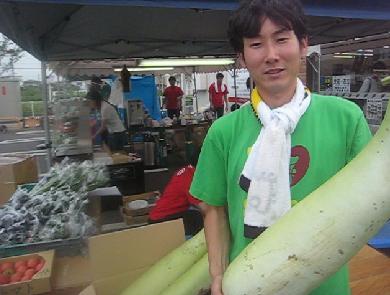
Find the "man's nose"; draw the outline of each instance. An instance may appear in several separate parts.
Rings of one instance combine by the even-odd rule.
[[[266,46],[266,62],[271,63],[272,63],[276,62],[279,58],[277,47],[276,45],[271,42],[269,42]]]

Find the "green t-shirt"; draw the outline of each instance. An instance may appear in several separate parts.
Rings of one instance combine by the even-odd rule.
[[[310,106],[301,118],[291,138],[292,144],[290,170],[292,205],[300,201],[340,170],[367,144],[371,137],[371,133],[362,112],[357,105],[342,98],[312,94]],[[238,181],[251,147],[257,139],[261,125],[249,104],[232,113],[219,119],[212,125],[204,142],[190,191],[192,195],[208,204],[216,206],[227,206],[231,233],[230,260],[234,259],[252,240],[244,237],[244,210],[247,194],[239,185]],[[311,294],[313,295],[339,295],[350,294],[348,283],[348,267],[344,267]]]

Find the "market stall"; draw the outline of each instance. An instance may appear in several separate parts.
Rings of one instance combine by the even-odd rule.
[[[42,61],[42,75],[44,82],[44,92],[46,96],[46,63],[50,61],[84,59],[97,59],[125,57],[140,57],[215,56],[232,54],[225,37],[226,22],[231,9],[238,4],[234,1],[200,1],[195,3],[191,1],[123,1],[119,2],[114,1],[13,1],[0,3],[0,30]],[[34,290],[33,282],[42,279],[44,269],[46,283],[48,274],[53,267],[53,289],[62,289],[67,294],[78,294],[83,287],[90,285],[82,294],[116,294],[127,287],[129,283],[171,250],[183,243],[184,235],[180,222],[171,222],[127,231],[95,236],[88,240],[88,258],[78,253],[76,257],[60,256],[52,265],[49,258],[45,258],[45,267],[35,271],[37,276],[30,280],[9,286],[1,290],[3,294],[12,294],[17,289]],[[9,231],[20,226],[30,226],[45,237],[51,234],[61,234],[59,244],[65,243],[66,251],[71,248],[66,239],[74,237],[65,231],[65,222],[59,220],[55,210],[66,211],[72,206],[79,214],[68,213],[68,222],[76,218],[79,225],[88,226],[87,213],[77,209],[84,208],[88,185],[99,177],[91,178],[91,173],[81,172],[75,177],[73,173],[82,165],[55,168],[53,174],[35,185],[30,192],[19,191],[11,203],[16,202],[15,206],[37,208],[35,202],[20,202],[27,196],[41,205],[34,212],[46,218],[46,223],[35,219],[23,211],[14,225],[11,219],[4,219],[7,226],[5,240],[10,241],[10,236],[21,244],[33,236],[24,237]],[[390,29],[388,2],[382,1],[374,5],[367,1],[359,1],[360,10],[355,10],[356,3],[328,2],[311,6],[307,3],[306,8],[311,15],[309,19],[312,43],[329,42],[366,34],[382,33]],[[188,276],[198,269],[199,287],[207,284],[207,262],[204,242],[198,240],[193,255],[175,255],[175,260],[181,267],[160,268],[163,280],[141,285],[146,288],[159,286],[163,290],[174,282],[180,285],[179,277],[183,273]],[[132,176],[137,185],[143,182],[136,178],[135,158],[110,164],[117,165],[115,173],[123,184]],[[71,200],[66,200],[57,206],[57,201],[62,197],[61,192],[53,183],[66,186],[67,196],[84,195]],[[143,152],[153,145],[145,142],[161,141],[159,127],[148,126],[151,134],[158,132],[157,139],[144,142]],[[187,124],[187,117],[183,126],[165,126],[165,132],[171,129],[184,130],[185,137],[187,128],[201,127],[195,124]],[[46,119],[47,145],[51,143],[48,124]],[[19,258],[10,258],[1,262],[15,264]],[[106,169],[97,165],[94,169],[98,175]],[[72,175],[76,188],[84,187],[76,192],[70,179]],[[106,231],[114,231],[119,228],[112,226]],[[12,207],[4,207],[13,213],[16,209]],[[372,28],[368,31],[363,30],[368,24]],[[82,274],[77,277],[72,273],[78,271]],[[47,257],[43,253],[36,253],[41,257]],[[151,27],[150,19],[156,20]],[[86,188],[81,182],[87,180]],[[105,155],[101,158],[116,158]],[[82,237],[79,231],[75,238]],[[178,21],[186,25],[177,26]],[[51,249],[59,246],[50,244]],[[368,15],[369,19],[361,20]],[[152,153],[157,149],[154,145]]]

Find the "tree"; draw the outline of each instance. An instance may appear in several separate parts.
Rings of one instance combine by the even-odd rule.
[[[10,71],[13,76],[14,74],[14,64],[18,61],[19,61],[23,54],[23,50],[8,38],[3,35],[0,35],[0,76],[4,75],[5,74]]]

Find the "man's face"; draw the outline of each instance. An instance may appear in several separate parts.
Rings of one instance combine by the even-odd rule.
[[[218,77],[217,79],[217,83],[220,84],[222,83],[223,79],[223,77]]]
[[[287,30],[266,18],[261,26],[261,30],[257,36],[253,38],[243,38],[244,45],[243,52],[239,55],[241,64],[248,69],[261,95],[271,97],[276,94],[281,95],[289,95],[294,92],[296,85],[296,79],[299,73],[301,57],[306,56],[307,47],[307,43],[306,39],[299,42],[293,30]]]
[[[176,81],[174,79],[170,79],[169,82],[170,86],[174,86]]]

